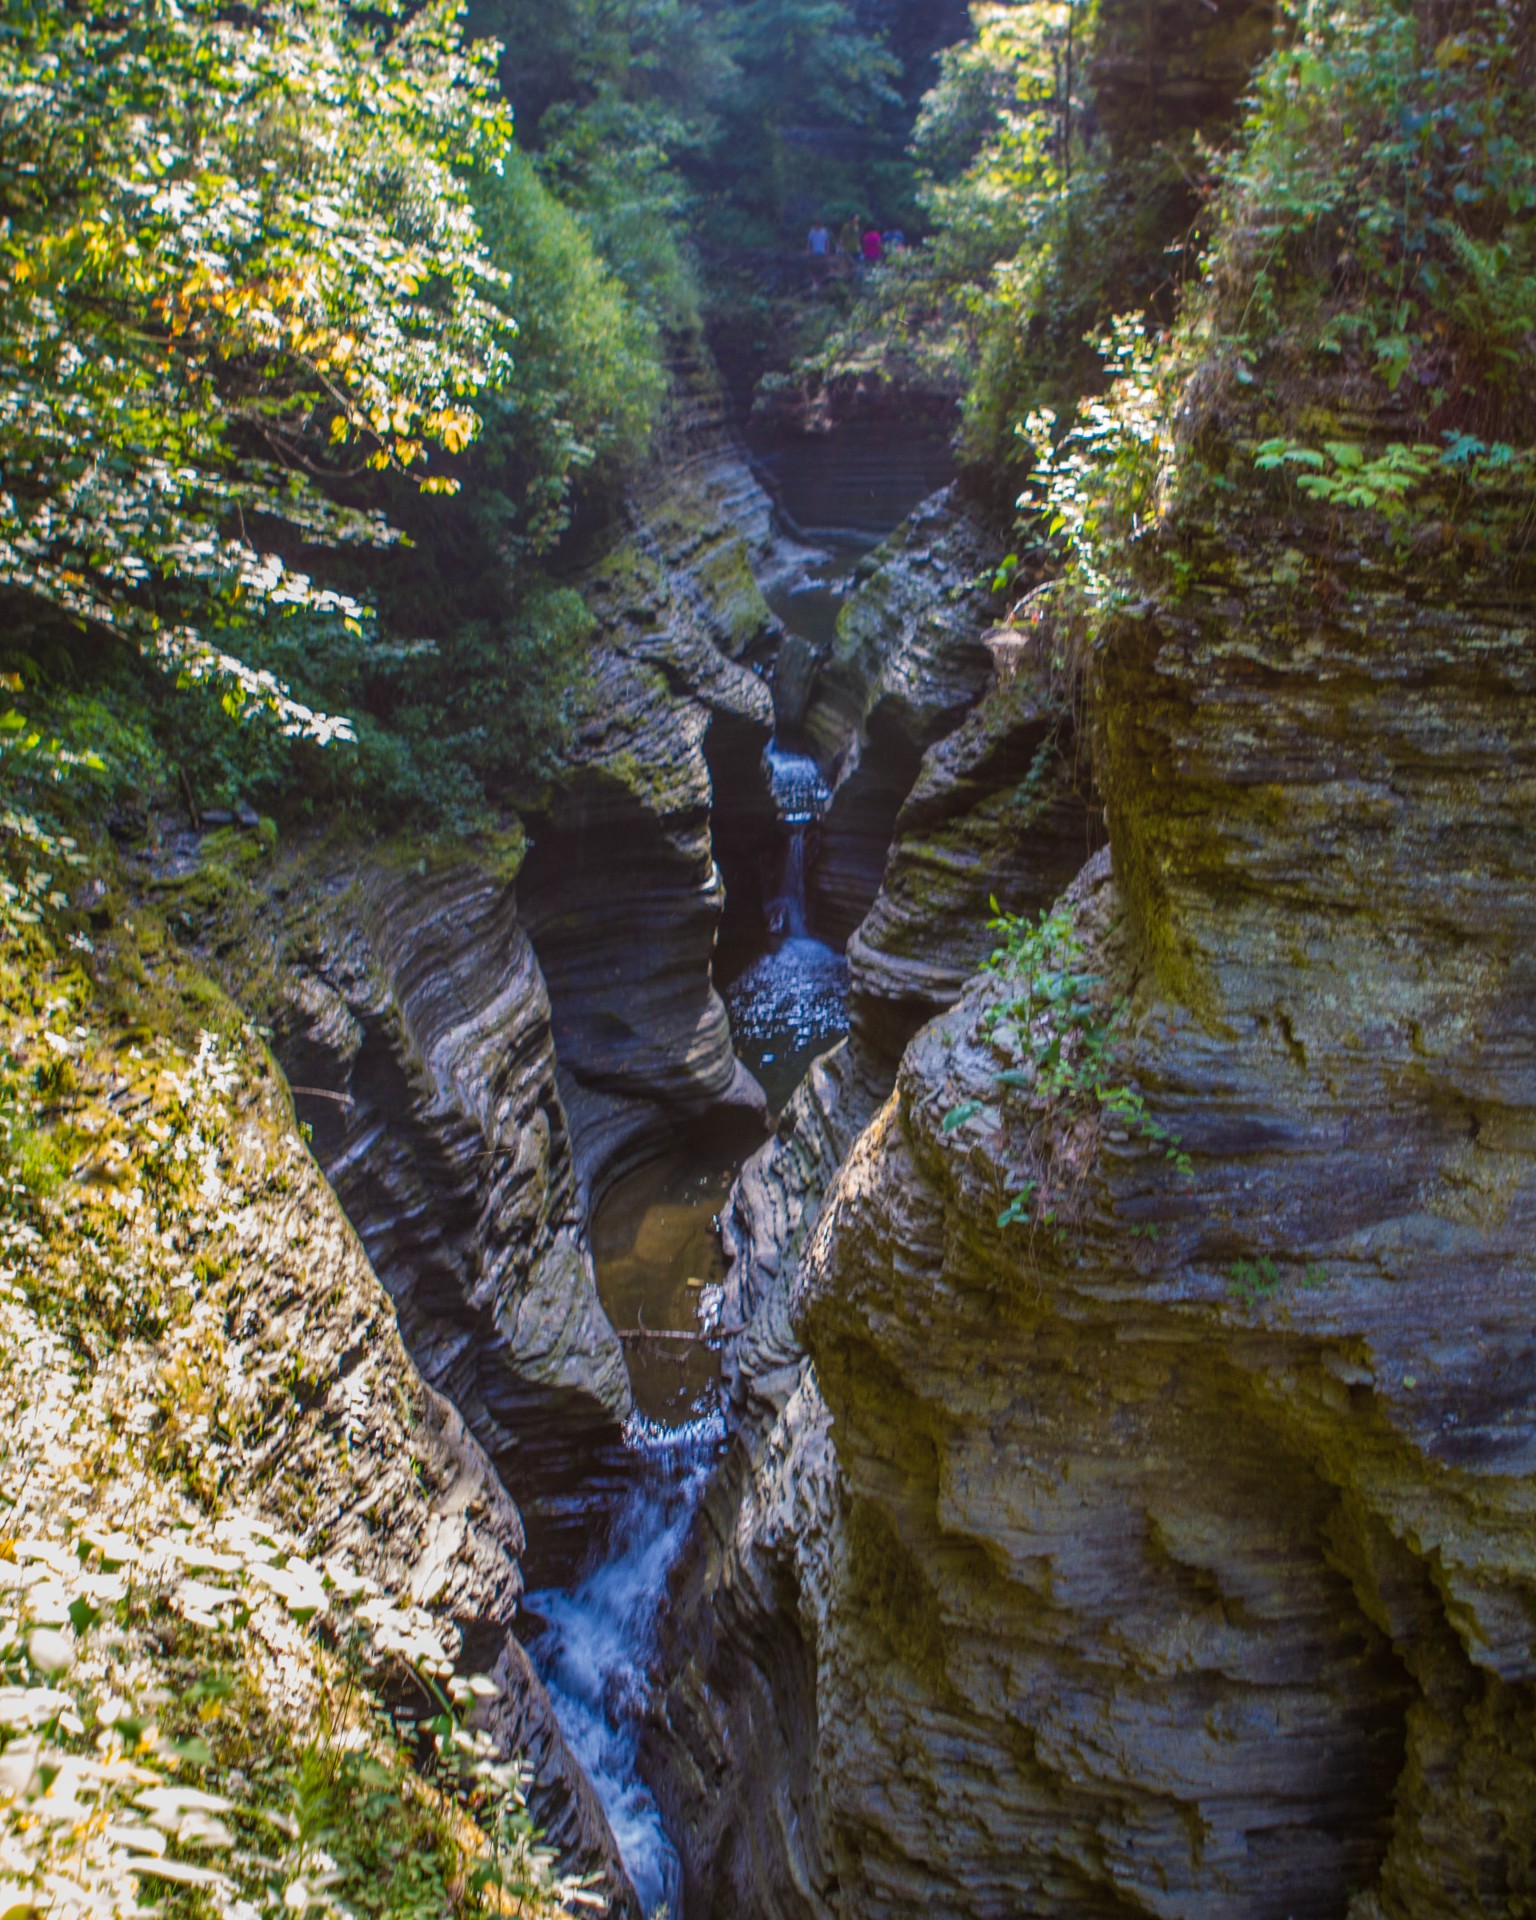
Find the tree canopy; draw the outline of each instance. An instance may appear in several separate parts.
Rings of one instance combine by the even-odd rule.
[[[452,488],[452,478],[431,471],[431,450],[460,451],[479,430],[476,398],[507,371],[515,328],[477,225],[466,170],[499,168],[511,134],[486,51],[462,45],[453,0],[373,6],[362,26],[333,0],[274,0],[257,14],[200,0],[148,0],[127,10],[106,0],[7,0],[0,62],[0,582],[124,635],[193,676],[216,672],[279,709],[289,727],[325,734],[335,728],[246,661],[241,631],[293,608],[356,627],[365,609],[315,582],[290,557],[308,547],[391,540],[381,515],[338,505],[335,485],[373,467],[411,472],[423,490]]]

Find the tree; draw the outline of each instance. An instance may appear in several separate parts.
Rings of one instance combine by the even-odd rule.
[[[242,658],[242,636],[296,609],[357,630],[366,609],[317,583],[294,563],[304,549],[397,538],[380,515],[337,505],[336,487],[374,468],[410,473],[424,492],[451,490],[455,482],[428,469],[433,448],[458,453],[478,432],[477,396],[506,375],[514,325],[479,234],[466,171],[499,167],[511,126],[492,85],[492,51],[462,45],[457,0],[374,0],[363,28],[334,0],[279,0],[239,10],[208,0],[0,0],[0,582],[69,616],[124,634],[183,674],[225,676],[232,706],[251,696],[275,706],[289,729],[324,736],[343,730]]]

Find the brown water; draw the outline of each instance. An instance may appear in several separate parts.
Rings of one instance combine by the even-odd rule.
[[[711,1399],[720,1375],[720,1355],[704,1335],[700,1315],[716,1307],[726,1267],[715,1223],[734,1179],[735,1167],[700,1165],[697,1153],[650,1163],[617,1183],[602,1200],[592,1222],[592,1240],[599,1290],[610,1319],[624,1342],[637,1409],[648,1420],[676,1427],[694,1418]]]

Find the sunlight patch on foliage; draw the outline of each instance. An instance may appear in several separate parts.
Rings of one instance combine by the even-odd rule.
[[[432,446],[458,453],[479,428],[474,397],[505,373],[513,329],[481,242],[462,168],[497,166],[510,136],[506,113],[490,89],[488,57],[458,45],[455,5],[376,9],[380,25],[367,35],[335,4],[275,3],[254,24],[207,0],[155,0],[126,11],[103,0],[49,0],[7,12],[0,77],[0,579],[74,617],[124,633],[192,676],[230,676],[295,730],[326,737],[339,727],[290,697],[274,676],[241,663],[239,626],[296,608],[355,625],[366,610],[288,564],[277,544],[378,544],[394,537],[379,516],[338,506],[327,487],[373,468],[415,469]]]
[[[61,1920],[126,1920],[148,1901],[177,1920],[285,1920],[297,1914],[435,1920],[450,1912],[544,1916],[591,1907],[591,1890],[561,1873],[526,1810],[527,1774],[480,1722],[500,1690],[489,1676],[463,1673],[460,1629],[429,1610],[437,1570],[408,1598],[391,1592],[323,1531],[307,1539],[256,1506],[251,1489],[272,1488],[303,1511],[305,1490],[287,1487],[298,1425],[314,1391],[306,1352],[275,1344],[296,1322],[272,1311],[274,1237],[302,1264],[311,1223],[302,1199],[314,1174],[292,1130],[275,1126],[269,1066],[232,1010],[186,974],[164,982],[205,1012],[202,1026],[157,1007],[152,972],[176,966],[147,914],[84,944],[63,897],[48,902],[0,958],[0,1388],[12,1415],[0,1443],[0,1910]],[[376,1434],[378,1398],[401,1391],[378,1357],[365,1355],[349,1374],[324,1430],[342,1488]],[[137,965],[131,1018],[114,996]]]

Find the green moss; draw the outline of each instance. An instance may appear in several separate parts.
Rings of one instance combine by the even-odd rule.
[[[745,543],[736,537],[719,543],[697,568],[697,576],[710,599],[712,608],[728,636],[728,650],[734,657],[758,639],[772,624],[773,615],[753,574]]]

